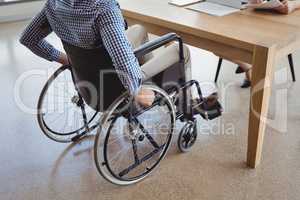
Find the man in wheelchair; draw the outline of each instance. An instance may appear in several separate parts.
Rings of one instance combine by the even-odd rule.
[[[20,42],[29,48],[35,54],[50,61],[55,61],[63,65],[51,76],[42,91],[38,104],[38,121],[41,128],[48,138],[60,142],[69,142],[76,141],[95,128],[99,127],[95,142],[95,160],[97,168],[103,177],[113,183],[121,185],[128,185],[142,180],[155,168],[165,155],[169,146],[175,126],[177,118],[186,123],[179,134],[178,145],[180,150],[185,153],[195,143],[197,136],[195,115],[199,114],[206,119],[213,119],[221,115],[221,107],[217,100],[217,93],[203,95],[199,83],[191,79],[191,62],[189,49],[183,43],[180,37],[173,33],[167,34],[149,42],[147,33],[144,27],[137,25],[132,26],[127,29],[118,4],[115,0],[91,0],[87,1],[75,0],[48,0],[40,13],[35,17],[22,34]],[[70,102],[81,110],[84,123],[78,128],[67,130],[66,126],[59,129],[57,124],[51,125],[43,106],[49,104],[49,98],[45,97],[50,94],[50,89],[61,74],[65,74],[69,72],[75,87],[75,94],[70,97]],[[44,38],[53,31],[61,40],[67,54],[61,52],[48,43]],[[98,113],[105,111],[98,124],[91,126],[90,124]],[[85,109],[85,104],[92,108],[95,114],[88,118]],[[192,98],[191,86],[195,86],[198,96],[197,98]],[[121,110],[124,105],[129,105],[126,114],[116,111]],[[146,126],[146,119],[151,119],[151,127]],[[151,81],[152,85],[141,85],[143,83]],[[57,118],[61,121],[60,114]],[[158,48],[158,52],[152,52]],[[151,112],[151,117],[147,116]]]

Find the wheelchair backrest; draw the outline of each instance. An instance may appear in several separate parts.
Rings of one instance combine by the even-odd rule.
[[[65,50],[71,62],[73,79],[75,85],[79,93],[85,101],[91,107],[96,110],[101,111],[99,107],[101,93],[100,86],[102,80],[100,80],[100,74],[105,70],[113,70],[113,64],[111,59],[107,51],[103,48],[86,49],[69,44],[65,42],[62,42]],[[110,85],[113,89],[115,93],[121,93],[125,91],[121,84],[116,74],[113,74],[105,77],[103,81],[105,81],[107,85]],[[108,107],[111,102],[116,98],[114,95],[110,97],[110,93],[106,94],[107,103],[104,107]]]

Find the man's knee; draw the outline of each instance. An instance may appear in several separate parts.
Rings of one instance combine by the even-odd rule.
[[[130,27],[127,32],[127,35],[134,49],[139,47],[144,44],[148,42],[149,40],[148,34],[146,29],[144,26],[137,24]],[[148,61],[153,57],[152,53],[150,53],[146,55],[140,58],[139,57],[139,62],[141,65],[147,62]]]
[[[155,56],[142,66],[142,70],[147,78],[149,78],[165,70],[170,67],[179,62],[179,47],[178,43],[174,43],[162,49],[157,54],[156,52]],[[191,60],[190,51],[189,49],[185,44],[183,50],[184,50],[185,68],[185,72],[189,79],[191,76]]]
[[[134,47],[138,47],[140,45],[144,43],[148,40],[148,34],[146,28],[144,26],[137,24],[134,25],[129,27],[127,31],[126,32],[128,38],[133,45]]]
[[[134,32],[139,33],[141,35],[147,35],[147,32],[145,27],[139,24],[136,24],[130,27],[131,28],[132,28]]]

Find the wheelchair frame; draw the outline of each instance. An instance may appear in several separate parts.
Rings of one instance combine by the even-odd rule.
[[[194,80],[186,81],[185,76],[182,76],[179,81],[179,87],[172,87],[165,89],[163,84],[160,86],[172,101],[174,107],[176,107],[175,122],[179,119],[183,122],[189,122],[184,127],[180,133],[178,141],[178,147],[183,152],[187,152],[193,145],[197,137],[196,120],[195,115],[199,114],[206,119],[212,119],[221,115],[221,107],[218,103],[215,107],[219,112],[211,114],[207,110],[203,109],[199,112],[194,111],[206,103],[205,97],[203,98],[200,86],[198,82]],[[61,142],[50,136],[45,129],[47,129],[47,125],[43,119],[44,112],[43,114],[40,108],[41,108],[43,103],[43,99],[48,88],[58,74],[65,70],[70,70],[73,83],[78,95],[78,98],[72,98],[72,103],[76,104],[81,110],[83,118],[84,126],[78,129],[76,136],[72,137],[70,141],[64,141],[67,142],[74,142],[79,140],[88,133],[100,126],[101,126],[100,121],[89,128],[89,124],[94,118],[98,112],[97,110],[92,118],[88,121],[83,98],[80,94],[75,81],[74,74],[72,70],[72,66],[62,66],[52,75],[43,89],[38,102],[38,122],[45,135],[51,139]],[[178,42],[179,48],[179,69],[181,70],[180,74],[185,74],[185,63],[183,41],[176,33],[169,33],[145,44],[141,46],[134,51],[136,57],[139,58],[151,52],[156,49],[174,41]],[[199,97],[195,105],[188,98],[188,89],[193,86],[196,87]],[[137,116],[147,111],[156,106],[158,102],[154,102],[153,105],[136,113],[129,112],[129,120],[133,119]],[[194,138],[190,146],[182,146],[181,139],[187,136]],[[151,138],[148,138],[151,143]]]

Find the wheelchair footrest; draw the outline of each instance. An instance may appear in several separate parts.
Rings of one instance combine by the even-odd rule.
[[[196,114],[200,114],[204,119],[208,120],[212,120],[222,115],[223,110],[221,105],[218,101],[218,97],[216,93],[213,94],[202,100],[198,99],[193,99],[192,101],[192,105],[193,113]]]

